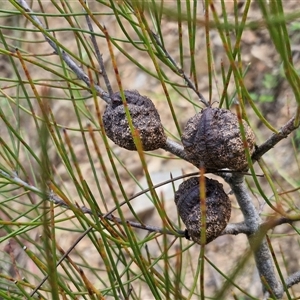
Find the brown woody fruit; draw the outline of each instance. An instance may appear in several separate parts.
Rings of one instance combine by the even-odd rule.
[[[188,157],[198,167],[204,166],[206,168],[216,170],[226,168],[237,171],[243,171],[247,169],[248,165],[245,153],[244,145],[240,131],[237,116],[230,111],[225,109],[208,107],[201,112],[192,117],[186,124],[182,137],[182,142]],[[255,149],[255,137],[253,132],[246,122],[243,119],[243,124],[248,145],[251,155]]]
[[[162,147],[166,143],[166,138],[163,127],[161,123],[160,117],[154,105],[150,99],[145,96],[141,96],[137,91],[125,90],[124,92],[127,102],[127,106],[131,116],[133,125],[138,131],[144,151],[154,150]],[[111,103],[107,106],[103,116],[104,127],[107,135],[114,143],[129,150],[137,150],[132,136],[120,93],[117,92],[113,94]]]
[[[179,188],[175,194],[175,201],[180,217],[185,225],[188,236],[190,238],[196,243],[201,244],[201,219],[200,198],[199,177],[192,177],[180,184]],[[224,192],[222,184],[215,180],[211,179],[205,178],[206,192],[206,197],[205,201],[206,205],[206,244],[212,241],[218,237],[226,226],[230,218],[231,212],[231,204],[229,198],[225,192]]]

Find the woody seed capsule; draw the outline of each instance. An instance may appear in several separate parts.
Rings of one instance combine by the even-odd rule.
[[[206,200],[205,198],[206,210],[206,244],[212,241],[218,237],[226,226],[230,218],[231,212],[231,204],[229,198],[225,192],[224,192],[222,184],[215,180],[207,178],[205,178]],[[201,244],[201,221],[200,196],[199,177],[192,177],[180,184],[179,188],[175,194],[175,202],[180,216],[184,224],[185,224],[188,235],[194,242]]]
[[[185,150],[190,160],[198,167],[204,166],[204,167],[216,170],[226,168],[237,171],[243,171],[248,168],[248,164],[245,153],[245,146],[241,135],[237,116],[230,111],[225,109],[208,107],[201,112],[190,118],[186,125],[181,139]],[[246,122],[243,119],[243,125],[248,147],[251,155],[255,149],[255,137],[253,132]]]
[[[166,143],[166,138],[163,127],[161,123],[160,117],[154,105],[150,99],[145,96],[140,95],[137,91],[125,90],[124,92],[127,102],[127,106],[131,116],[133,125],[138,131],[144,151],[154,150],[162,147]],[[114,143],[129,150],[136,150],[136,148],[131,132],[120,93],[118,92],[113,94],[111,103],[107,106],[103,116],[104,127],[107,135]]]

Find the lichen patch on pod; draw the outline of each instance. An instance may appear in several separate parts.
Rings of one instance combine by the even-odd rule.
[[[186,125],[181,139],[185,150],[189,158],[196,166],[200,167],[204,165],[206,168],[217,169],[215,170],[226,168],[237,171],[243,171],[247,169],[248,165],[245,153],[244,144],[242,140],[237,116],[230,111],[225,109],[208,107],[201,112],[190,118]],[[250,153],[252,154],[255,149],[255,137],[253,132],[246,122],[243,119],[243,124]]]
[[[226,226],[231,216],[231,205],[230,200],[226,193],[224,192],[222,184],[215,180],[207,178],[205,178],[206,196],[205,202],[206,204],[206,244],[212,241],[218,237]],[[181,184],[175,194],[175,203],[181,218],[186,227],[189,237],[196,243],[201,244],[201,219],[200,198],[199,177],[192,177],[182,183]]]
[[[162,147],[166,143],[166,138],[163,127],[161,123],[160,117],[154,105],[150,99],[145,96],[140,95],[137,91],[126,90],[124,92],[127,102],[127,106],[131,116],[133,125],[138,131],[144,151],[155,150]],[[107,135],[114,143],[129,150],[137,150],[132,136],[120,93],[118,92],[113,94],[111,103],[107,106],[103,116],[104,127]]]

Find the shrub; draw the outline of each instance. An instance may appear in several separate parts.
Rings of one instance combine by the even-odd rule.
[[[294,46],[300,9],[287,1],[228,2],[198,1],[157,2],[153,1],[36,1],[31,6],[24,0],[9,0],[0,9],[0,53],[1,57],[0,114],[0,190],[1,208],[0,213],[1,235],[0,296],[4,299],[34,298],[51,299],[227,299],[298,298],[296,285],[300,280],[299,261],[297,257],[300,213],[297,202],[299,195],[299,157],[296,141],[288,137],[299,128],[300,81],[297,70],[298,49]],[[223,150],[211,158],[229,154],[229,162],[233,152],[227,148],[234,138],[242,143],[243,168],[225,165],[223,169],[214,168],[217,164],[197,159],[197,149]],[[272,80],[273,100],[269,98],[267,104],[252,100],[272,67],[284,73],[277,87]],[[184,184],[186,196],[177,203],[187,227],[182,222],[174,202],[174,194],[179,199],[178,181],[194,175],[193,185]],[[206,113],[212,106],[214,111],[231,110],[237,123],[218,123],[223,114]],[[181,138],[186,122],[191,118],[198,122],[189,125],[189,137],[182,145]],[[220,194],[226,201],[226,211],[219,208]],[[253,137],[251,127],[256,137],[256,146],[249,145]],[[227,193],[231,198],[232,208],[228,207]],[[213,242],[209,232],[217,232]],[[148,140],[156,138],[154,147]],[[211,188],[209,183],[214,183],[219,189]],[[226,143],[219,140],[221,132]],[[124,126],[119,136],[118,126]],[[226,225],[231,209],[231,220]],[[115,113],[118,119],[109,119]],[[169,183],[169,189],[162,188]]]

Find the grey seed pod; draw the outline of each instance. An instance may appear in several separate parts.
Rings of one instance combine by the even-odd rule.
[[[206,197],[205,201],[206,205],[206,244],[212,241],[218,237],[226,226],[230,218],[231,212],[231,204],[229,198],[225,192],[224,192],[222,184],[215,180],[211,179],[205,178],[206,190]],[[200,198],[199,177],[192,177],[180,184],[179,188],[175,194],[175,202],[180,216],[184,224],[185,224],[188,235],[194,242],[201,244],[201,219]]]
[[[161,123],[160,117],[154,105],[150,99],[145,96],[141,96],[137,91],[125,90],[124,93],[126,98],[129,111],[132,118],[133,126],[138,129],[144,151],[154,150],[162,147],[166,143],[166,138],[163,127]],[[112,103],[107,106],[103,116],[104,127],[107,135],[114,143],[129,150],[136,150],[136,148],[130,129],[120,93],[117,92],[112,95]]]
[[[219,169],[226,168],[237,171],[243,171],[247,169],[248,165],[245,153],[244,146],[241,135],[237,116],[228,110],[219,108],[211,108],[209,107],[194,116],[187,122],[181,139],[186,152],[191,161],[197,166],[199,167],[203,165],[207,168],[212,169]],[[255,151],[255,137],[253,132],[246,122],[243,120],[248,146],[251,154]]]

